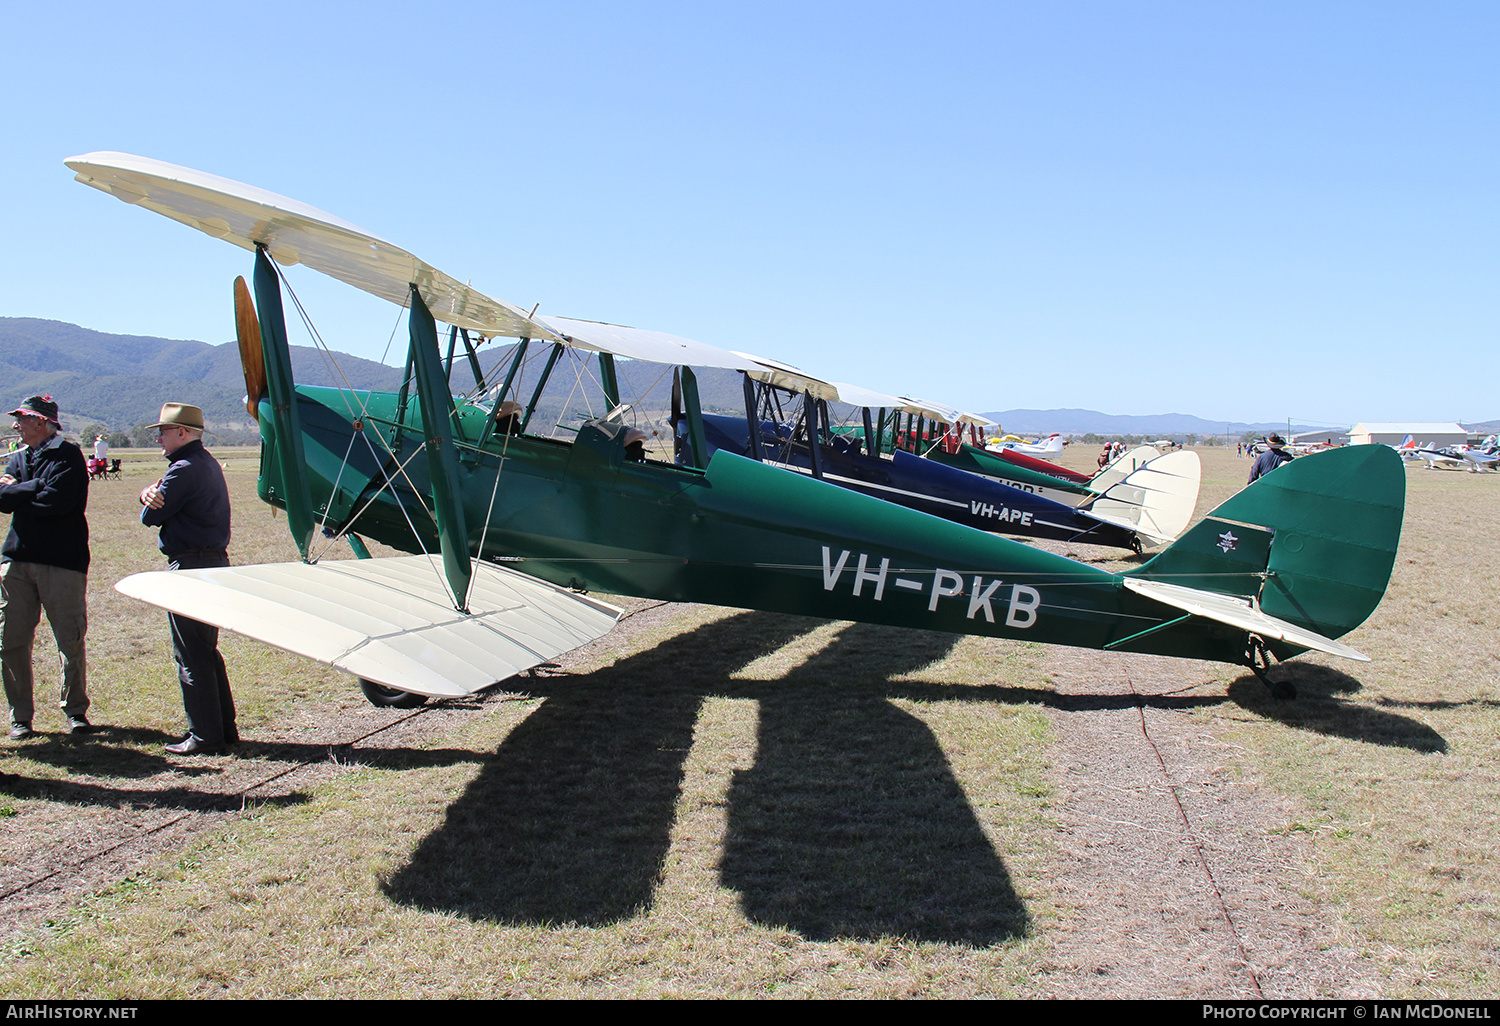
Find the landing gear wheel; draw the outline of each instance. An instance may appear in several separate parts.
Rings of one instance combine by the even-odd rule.
[[[1246,657],[1248,666],[1261,682],[1266,685],[1273,698],[1280,700],[1291,700],[1297,697],[1296,687],[1288,681],[1271,681],[1267,675],[1272,663],[1272,657],[1263,639],[1259,635],[1251,634],[1247,642]]]
[[[427,700],[427,696],[394,689],[360,677],[359,683],[364,696],[375,706],[385,708],[411,709],[421,707]]]

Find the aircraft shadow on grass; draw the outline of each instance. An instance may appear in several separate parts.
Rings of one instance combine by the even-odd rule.
[[[990,845],[936,740],[923,724],[886,701],[892,678],[945,657],[958,637],[862,626],[846,627],[828,647],[778,681],[731,679],[732,673],[822,625],[821,620],[748,611],[680,636],[585,677],[534,682],[548,700],[513,730],[435,830],[385,886],[394,901],[475,918],[540,925],[602,925],[633,916],[651,905],[667,852],[699,709],[706,696],[753,698],[760,704],[755,767],[735,773],[730,789],[721,880],[739,893],[748,917],[814,938],[898,936],[984,945],[1026,935],[1030,920],[1002,861]]]
[[[1295,701],[1279,701],[1271,697],[1262,683],[1251,673],[1241,676],[1229,684],[1229,699],[1247,710],[1297,729],[1373,744],[1406,748],[1423,753],[1447,753],[1448,745],[1444,737],[1430,727],[1411,717],[1345,701],[1339,696],[1359,691],[1363,685],[1355,678],[1336,669],[1310,662],[1280,664],[1270,671],[1274,679],[1294,682],[1298,695]]]
[[[1063,712],[1105,711],[1138,707],[1165,710],[1185,710],[1234,703],[1251,712],[1293,728],[1375,744],[1408,748],[1423,753],[1447,751],[1447,742],[1439,733],[1417,720],[1393,711],[1346,702],[1338,696],[1359,691],[1363,685],[1355,678],[1336,669],[1310,662],[1288,662],[1272,668],[1273,679],[1294,683],[1299,694],[1296,700],[1275,700],[1257,678],[1248,673],[1231,682],[1226,696],[1215,694],[1140,694],[1123,690],[1110,694],[1071,695],[1040,687],[940,685],[917,682],[897,682],[886,696],[921,701],[956,700],[1035,704]],[[1382,701],[1388,709],[1417,708],[1426,710],[1497,703],[1481,700],[1458,703]]]
[[[651,906],[667,853],[698,713],[706,696],[756,699],[759,709],[756,764],[733,773],[720,879],[738,893],[749,918],[815,939],[894,937],[985,945],[1027,935],[1029,916],[930,730],[889,700],[1029,703],[1075,712],[1137,706],[1182,710],[1230,702],[1298,729],[1421,751],[1446,751],[1444,738],[1411,718],[1346,702],[1337,696],[1359,690],[1358,680],[1317,664],[1295,664],[1296,701],[1276,702],[1250,674],[1231,683],[1228,695],[1062,695],[1044,688],[955,685],[894,679],[946,657],[958,636],[855,624],[844,627],[830,644],[779,680],[734,679],[734,672],[820,626],[823,620],[747,611],[673,639],[586,676],[528,680],[527,691],[547,700],[513,730],[406,865],[389,878],[385,891],[398,902],[475,918],[538,925],[602,925],[628,918]]]
[[[736,771],[728,796],[729,821],[721,872],[724,883],[740,892],[745,914],[763,924],[784,927],[815,941],[851,937],[901,936],[919,940],[988,945],[1026,936],[1030,920],[1004,865],[986,837],[936,739],[923,722],[889,702],[890,678],[943,659],[959,639],[955,636],[924,632],[903,636],[892,629],[856,624],[845,628],[834,641],[778,682],[749,682],[733,692],[760,700],[757,758],[752,768]],[[874,656],[882,665],[860,668]]]

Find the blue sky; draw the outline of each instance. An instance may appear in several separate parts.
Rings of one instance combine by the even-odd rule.
[[[124,150],[208,171],[295,197],[370,230],[494,296],[530,309],[654,328],[786,360],[815,373],[977,409],[1081,407],[1122,414],[1189,413],[1213,419],[1319,423],[1500,418],[1495,382],[1500,161],[1500,7],[1492,3],[700,3],[148,4],[33,5],[7,14],[1,183],[9,201],[0,264],[0,315],[57,318],[107,332],[225,341],[233,337],[230,282],[252,264],[246,253],[74,183],[62,159],[93,150]],[[333,347],[379,359],[399,322],[396,309],[304,271],[292,281]]]

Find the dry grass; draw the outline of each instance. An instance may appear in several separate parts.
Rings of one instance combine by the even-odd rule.
[[[1183,712],[1234,755],[1226,766],[1250,787],[1265,788],[1289,808],[1278,829],[1309,843],[1310,865],[1283,868],[1305,897],[1326,911],[1328,935],[1319,943],[1347,950],[1370,962],[1382,978],[1380,993],[1393,997],[1486,996],[1500,983],[1500,869],[1491,856],[1500,844],[1500,622],[1494,613],[1500,570],[1500,475],[1426,470],[1408,468],[1407,516],[1392,581],[1385,599],[1369,621],[1345,640],[1374,658],[1371,664],[1356,664],[1310,654],[1272,673],[1294,679],[1300,695],[1296,702],[1274,702],[1254,677],[1229,666],[1216,667],[1226,702],[1207,701]],[[1221,450],[1202,449],[1204,476],[1199,515],[1241,487],[1249,463]]]
[[[13,994],[71,993],[81,980],[94,996],[538,996],[1011,994],[1029,966],[1038,897],[1013,881],[1039,879],[1049,792],[1042,775],[1047,725],[1035,712],[984,700],[985,643],[899,632],[891,646],[865,628],[766,614],[706,609],[676,612],[621,652],[604,651],[513,701],[496,703],[444,741],[447,757],[432,761],[415,752],[338,778],[303,805],[253,812],[188,852],[87,901],[71,927],[11,966]],[[795,664],[766,672],[774,649],[822,634],[824,642]]]
[[[1432,997],[1490,994],[1500,983],[1500,867],[1492,855],[1500,846],[1500,644],[1495,606],[1500,575],[1500,475],[1414,469],[1409,469],[1407,515],[1393,580],[1382,606],[1349,641],[1375,659],[1370,665],[1311,659],[1297,679],[1302,699],[1290,706],[1267,703],[1247,680],[1245,705],[1266,719],[1228,732],[1229,739],[1247,747],[1248,765],[1301,803],[1304,809],[1288,827],[1314,838],[1319,897],[1337,910],[1342,923],[1341,942],[1383,966],[1391,996]]]
[[[130,872],[109,878],[45,930],[12,935],[8,996],[976,996],[1067,992],[1048,955],[1059,917],[1059,807],[1048,772],[1054,738],[1044,707],[1057,707],[1044,649],[706,607],[663,607],[640,612],[622,632],[571,658],[566,675],[525,682],[530,691],[453,710],[426,742],[373,753],[295,787],[294,799],[251,806]],[[1299,702],[1273,704],[1254,680],[1225,666],[1198,687],[1214,694],[1159,709],[1188,723],[1225,772],[1255,783],[1274,811],[1245,829],[1299,840],[1311,855],[1304,895],[1337,943],[1376,965],[1383,994],[1473,996],[1493,989],[1497,946],[1496,793],[1500,788],[1493,604],[1496,522],[1493,478],[1411,470],[1408,525],[1390,595],[1352,643],[1377,657],[1372,665],[1298,669]],[[94,495],[93,690],[101,721],[128,725],[84,745],[63,737],[0,749],[0,769],[27,782],[0,786],[0,851],[52,842],[60,853],[123,802],[150,812],[156,787],[179,803],[227,763],[253,765],[270,754],[179,768],[156,754],[182,722],[162,623],[107,588],[124,571],[157,566],[148,531],[133,524],[135,493],[157,464],[127,464],[137,481],[99,486]],[[225,641],[232,677],[252,737],[310,710],[355,732],[360,712],[341,676],[247,643]],[[254,457],[229,459],[237,513],[235,559],[288,557],[283,524],[252,500]],[[1204,509],[1237,488],[1248,465],[1221,451],[1205,450]]]

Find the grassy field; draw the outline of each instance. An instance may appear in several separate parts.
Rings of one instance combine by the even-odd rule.
[[[1351,640],[1375,662],[1363,665],[1327,660],[1325,673],[1308,672],[1302,701],[1270,711],[1277,730],[1250,726],[1228,731],[1226,740],[1246,746],[1246,764],[1297,801],[1303,811],[1288,827],[1315,839],[1320,898],[1338,911],[1347,944],[1387,968],[1394,990],[1409,996],[1492,995],[1500,988],[1500,865],[1493,856],[1500,844],[1500,644],[1495,602],[1500,598],[1500,475],[1410,469],[1404,531],[1393,580],[1383,604]]]
[[[8,939],[6,997],[829,996],[1006,996],[1042,992],[1056,910],[1056,799],[1050,768],[1056,728],[1043,705],[1019,697],[1043,688],[1047,651],[1034,646],[703,607],[644,607],[615,635],[569,659],[564,674],[513,682],[514,692],[455,708],[422,740],[377,751],[337,749],[338,771],[311,778],[294,801],[244,801],[243,808],[114,878]],[[1380,968],[1390,996],[1490,994],[1500,940],[1500,869],[1492,863],[1500,773],[1494,628],[1496,507],[1493,477],[1410,470],[1407,526],[1391,591],[1373,619],[1348,639],[1376,662],[1301,666],[1298,703],[1270,703],[1238,669],[1222,668],[1231,715],[1184,710],[1294,812],[1274,827],[1306,838],[1316,865],[1307,890],[1347,946]],[[234,758],[170,762],[159,748],[183,729],[163,617],[109,588],[124,573],[160,566],[152,533],[136,524],[136,492],[159,471],[159,459],[126,453],[127,481],[94,486],[90,655],[96,719],[114,727],[95,741],[56,736],[0,749],[0,852],[52,842],[60,856],[104,813],[148,811],[226,773],[272,769],[309,719],[359,733],[358,697],[343,676],[234,638],[224,643],[245,736],[270,742]],[[235,562],[289,558],[284,523],[253,500],[254,452],[224,451],[235,504]],[[1220,449],[1204,449],[1204,510],[1239,486],[1249,465]],[[39,701],[38,728],[56,731],[58,714]],[[39,692],[54,663],[38,641]]]

